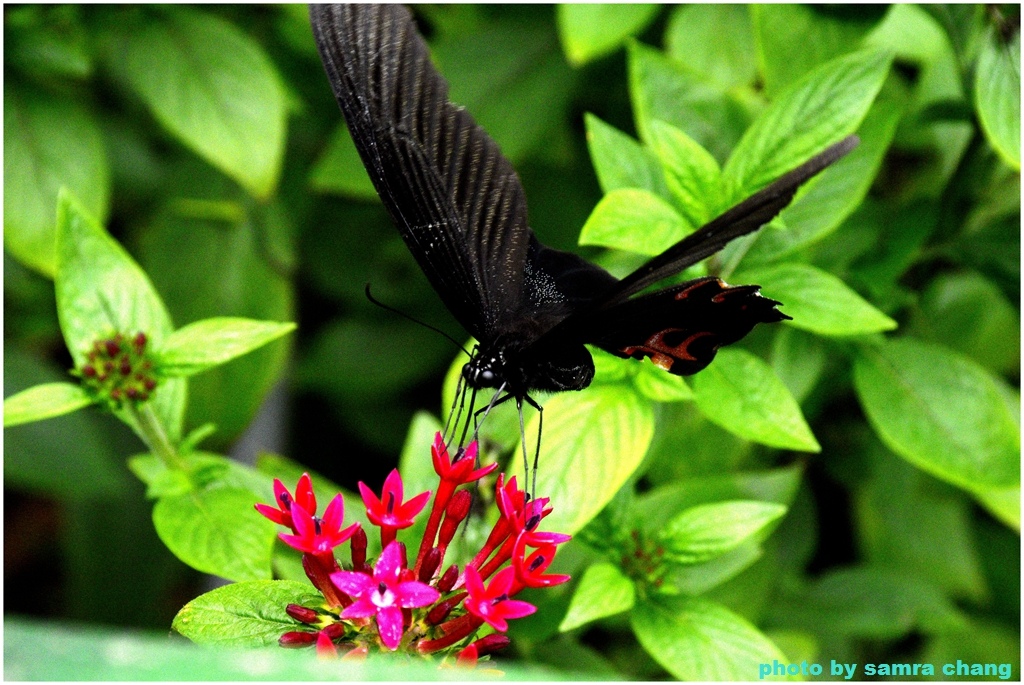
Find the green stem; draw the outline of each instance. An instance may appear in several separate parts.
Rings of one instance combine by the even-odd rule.
[[[145,402],[138,406],[129,401],[128,406],[130,412],[137,422],[143,439],[150,451],[160,457],[169,469],[186,470],[186,464],[169,440],[161,424],[154,413],[151,403]]]

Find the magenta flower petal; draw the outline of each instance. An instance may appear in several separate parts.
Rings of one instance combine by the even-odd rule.
[[[393,650],[397,648],[401,641],[403,632],[403,617],[401,609],[396,606],[392,606],[379,609],[377,613],[376,620],[380,636],[382,641],[389,649]]]
[[[406,608],[412,608],[426,606],[436,602],[440,597],[440,593],[435,589],[426,584],[416,581],[408,581],[397,584],[395,591],[400,606]]]
[[[330,579],[339,590],[351,596],[357,596],[372,589],[375,585],[374,581],[369,575],[365,573],[345,571],[339,571],[331,574]]]
[[[340,614],[341,618],[349,619],[352,618],[363,618],[376,615],[380,608],[372,602],[368,595],[357,600],[352,604],[345,608]]]
[[[326,509],[322,520],[324,529],[338,531],[341,527],[344,517],[344,498],[340,493],[331,500]]]
[[[317,506],[315,496],[312,489],[311,479],[308,473],[303,473],[296,486],[295,495],[295,501],[309,512],[315,514]]]
[[[366,509],[368,513],[377,511],[382,508],[381,502],[380,501],[369,487],[361,481],[357,484]],[[376,523],[371,515],[370,517],[372,522]]]
[[[501,608],[502,617],[506,619],[515,619],[531,615],[537,611],[537,607],[525,601],[511,599],[507,599],[498,603],[496,606]]]

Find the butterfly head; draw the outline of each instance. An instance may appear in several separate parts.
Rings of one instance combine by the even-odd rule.
[[[503,370],[504,364],[500,356],[493,354],[478,354],[474,355],[470,361],[464,365],[462,370],[463,378],[470,387],[475,389],[492,388],[498,388],[502,386],[505,380]]]

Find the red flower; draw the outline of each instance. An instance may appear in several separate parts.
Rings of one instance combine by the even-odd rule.
[[[475,616],[487,623],[499,632],[506,632],[508,628],[507,619],[521,618],[536,612],[536,606],[523,601],[510,599],[509,596],[515,582],[515,570],[510,566],[495,574],[486,589],[477,570],[470,566],[465,570],[465,588],[468,594],[464,602],[466,609]]]
[[[403,503],[404,490],[402,480],[397,469],[393,469],[384,482],[381,498],[377,498],[371,489],[360,481],[358,486],[364,502],[369,520],[382,529],[382,544],[385,548],[395,537],[395,530],[407,528],[413,525],[415,516],[425,507],[430,495],[429,491],[422,493]]]
[[[277,508],[267,505],[258,503],[254,505],[258,512],[272,521],[290,528],[294,528],[291,512],[291,506],[295,501],[311,515],[315,515],[317,506],[315,496],[312,489],[310,477],[307,473],[303,473],[296,486],[294,499],[279,479],[274,479],[273,486]]]
[[[544,571],[552,562],[556,552],[556,544],[544,544],[526,558],[525,553],[530,533],[525,531],[517,537],[512,556],[512,562],[517,582],[523,586],[535,588],[542,587],[548,587],[566,582],[572,578],[568,575],[562,574],[550,574],[544,575]],[[545,535],[559,535],[557,534],[541,534]]]
[[[341,530],[344,514],[344,503],[342,495],[338,494],[328,505],[322,519],[313,517],[307,510],[296,501],[291,505],[292,522],[296,535],[279,534],[280,539],[290,546],[300,551],[317,555],[329,554],[337,546],[349,539],[361,525],[357,522],[346,528]]]
[[[463,453],[457,453],[455,463],[451,461],[447,448],[439,431],[435,436],[431,451],[433,464],[435,471],[441,479],[459,485],[475,481],[490,473],[498,467],[497,463],[478,469],[473,470],[477,460],[478,445],[476,441],[471,442]]]
[[[331,580],[340,590],[355,599],[354,603],[344,609],[340,615],[344,619],[375,616],[381,641],[393,651],[400,645],[404,630],[402,609],[427,606],[437,601],[441,594],[429,585],[416,581],[399,581],[404,570],[402,560],[403,554],[401,544],[394,540],[383,551],[375,566],[372,577],[365,573],[342,571],[331,574]]]

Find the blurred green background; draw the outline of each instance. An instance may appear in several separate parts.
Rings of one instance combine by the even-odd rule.
[[[57,189],[69,186],[146,269],[179,325],[218,314],[299,322],[298,334],[192,380],[186,430],[212,420],[219,429],[204,447],[250,457],[258,449],[277,450],[352,489],[358,480],[376,483],[395,465],[414,411],[439,412],[443,377],[456,355],[448,340],[367,303],[362,288],[369,281],[377,298],[463,339],[465,334],[439,301],[388,220],[354,152],[316,52],[305,6],[9,6],[4,7],[4,395],[65,376],[72,363],[60,337],[54,305],[52,239]],[[836,231],[802,250],[801,259],[833,272],[901,325],[897,332],[964,354],[987,370],[1019,417],[1020,323],[1019,107],[1015,145],[1007,114],[982,105],[1001,81],[999,49],[1016,56],[1019,100],[1019,6],[805,7],[801,6],[635,7],[603,16],[548,5],[417,5],[413,11],[457,103],[467,107],[513,161],[525,187],[532,226],[544,244],[597,258],[602,251],[575,245],[580,229],[603,194],[586,148],[584,112],[636,136],[628,66],[642,51],[628,36],[662,53],[689,85],[656,103],[722,161],[771,95],[818,64],[866,45],[895,48],[897,61],[882,91],[892,109],[890,142],[868,198]],[[965,658],[1019,663],[1020,585],[1019,488],[992,507],[898,459],[872,432],[854,392],[845,342],[781,328],[757,331],[744,345],[777,365],[800,358],[800,369],[780,369],[823,447],[807,460],[805,481],[780,534],[782,580],[744,573],[742,582],[774,588],[745,610],[785,648],[785,636],[811,632],[824,658],[911,660]],[[167,553],[154,534],[142,488],[123,465],[141,446],[124,426],[94,409],[4,431],[5,613],[166,631],[174,614],[206,582]],[[700,442],[664,464],[660,482],[746,464],[789,463],[710,424],[687,404],[665,405],[658,430],[700,436]],[[614,620],[550,647],[526,630],[518,647],[531,661],[557,663],[601,649],[616,675],[653,678],[665,675]],[[926,601],[894,616],[873,608],[886,593],[922,592],[955,606],[967,623],[930,622]],[[783,591],[794,578],[808,590],[797,595]]]

